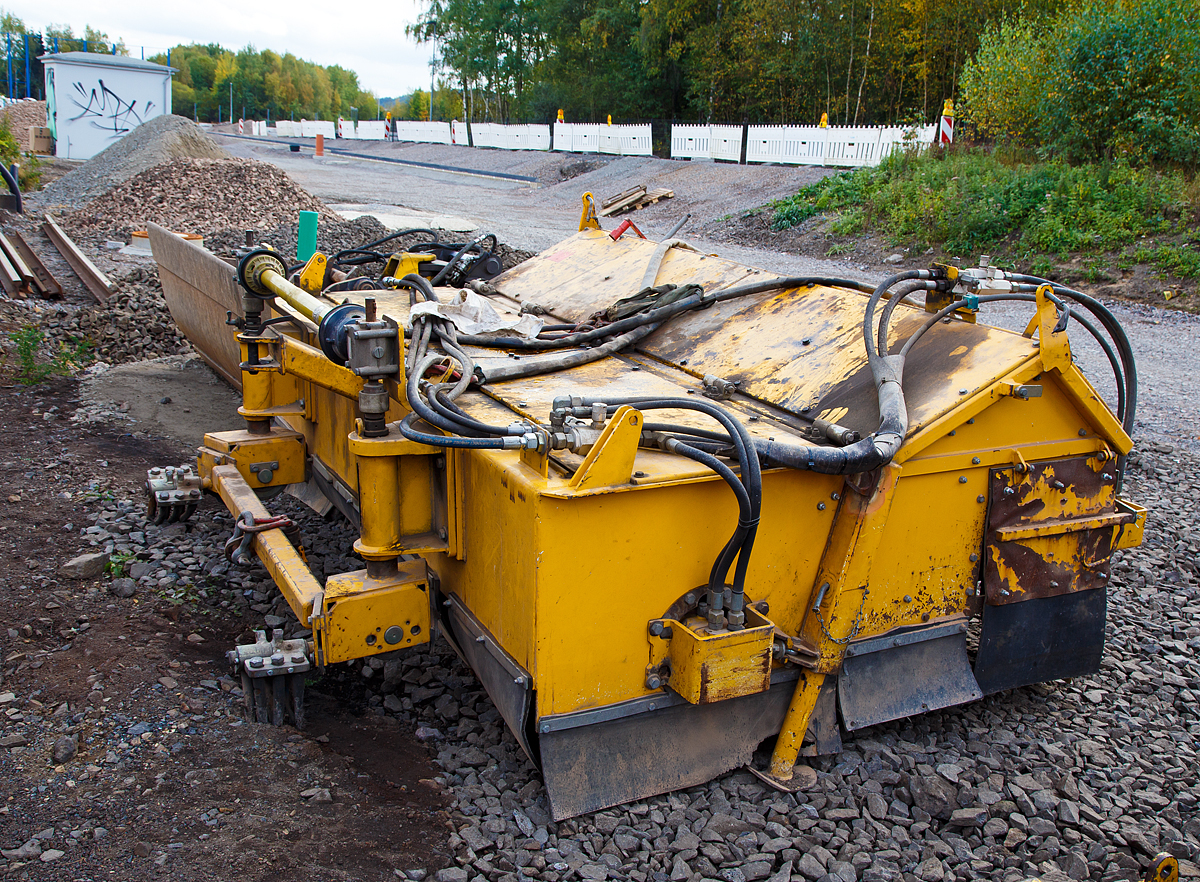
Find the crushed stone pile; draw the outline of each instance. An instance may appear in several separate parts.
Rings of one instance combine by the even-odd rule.
[[[179,116],[167,114],[149,120],[77,168],[47,186],[38,197],[46,207],[63,206],[74,209],[133,178],[140,173],[169,160],[181,158],[223,159],[229,156],[191,121]]]
[[[317,249],[331,258],[340,251],[362,247],[397,232],[390,230],[374,217],[365,214],[352,220],[338,219],[318,224]],[[255,245],[265,243],[276,249],[290,261],[295,257],[298,234],[298,222],[290,219],[272,229],[256,230]],[[205,246],[218,256],[235,257],[245,248],[245,231],[241,229],[219,231],[205,238]],[[404,235],[372,249],[384,254],[412,249],[415,245],[431,241],[430,235],[423,231]],[[507,270],[533,256],[533,252],[525,251],[500,243],[497,248],[503,269]],[[478,235],[478,231],[467,233],[435,229],[440,242],[459,243],[470,241]],[[352,275],[377,275],[383,266],[376,263],[362,267]]]
[[[338,216],[274,165],[250,159],[206,159],[184,158],[160,163],[113,187],[86,206],[62,218],[71,235],[101,234],[127,240],[132,230],[145,229],[149,221],[175,231],[207,235],[219,230],[271,228],[296,217],[301,210],[317,211],[325,220],[336,220]]]
[[[46,102],[37,100],[27,99],[12,103],[0,109],[0,118],[7,120],[10,130],[23,151],[31,150],[29,131],[30,126],[44,127],[47,121]]]
[[[72,311],[62,308],[42,319],[42,327],[50,341],[66,346],[83,339],[91,341],[95,358],[111,365],[191,352],[192,348],[176,326],[168,310],[157,274],[154,268],[133,268],[123,275],[110,275],[116,288],[106,302]]]

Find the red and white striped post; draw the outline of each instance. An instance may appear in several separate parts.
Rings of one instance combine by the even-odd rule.
[[[238,126],[238,134],[240,135],[244,134],[244,119],[239,119]]]
[[[940,144],[952,144],[954,131],[954,111],[952,98],[944,100],[943,114],[940,121],[938,140]]]
[[[344,118],[339,117],[337,122],[336,135],[337,139],[344,139],[345,136],[344,131]]]

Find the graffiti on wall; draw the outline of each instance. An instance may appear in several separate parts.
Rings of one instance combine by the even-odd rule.
[[[117,139],[122,137],[153,114],[154,102],[146,101],[139,110],[137,99],[128,102],[106,85],[102,79],[98,81],[98,88],[89,89],[80,81],[74,82],[70,100],[80,112],[69,121],[88,120],[93,127],[106,132],[110,138]]]

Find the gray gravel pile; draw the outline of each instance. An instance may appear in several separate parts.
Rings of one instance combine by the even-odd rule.
[[[0,119],[7,121],[10,130],[23,152],[32,149],[29,130],[31,126],[45,127],[47,121],[46,102],[32,99],[24,99],[0,108]]]
[[[62,218],[71,235],[107,235],[125,240],[133,230],[144,229],[152,221],[174,231],[206,235],[218,230],[245,229],[255,225],[275,225],[296,217],[300,210],[316,211],[326,219],[337,217],[323,203],[304,190],[276,166],[255,160],[235,159],[180,158],[168,160],[143,171],[98,196],[86,206]]]
[[[60,205],[75,208],[165,161],[184,157],[215,159],[228,158],[228,154],[218,146],[191,121],[179,116],[167,114],[159,116],[143,124],[77,168],[52,183],[32,198],[45,207]]]
[[[179,331],[169,313],[157,274],[152,268],[138,267],[111,276],[116,288],[107,301],[72,311],[62,307],[42,318],[42,327],[49,339],[63,345],[73,345],[82,340],[91,341],[96,358],[111,365],[191,352],[191,346]]]
[[[331,257],[344,250],[363,247],[395,232],[370,215],[363,215],[352,220],[334,220],[318,224],[317,250]],[[295,256],[298,234],[298,222],[287,221],[267,231],[256,231],[254,243],[267,243],[291,260]],[[232,229],[217,232],[205,238],[205,247],[221,256],[235,256],[245,249],[245,230]],[[410,249],[417,244],[430,241],[429,234],[421,232],[404,236],[372,249],[385,254]],[[508,269],[532,257],[533,253],[499,243],[498,250],[503,269]],[[436,229],[439,241],[464,243],[473,239],[479,232],[465,233]],[[359,275],[376,273],[383,268],[381,264],[370,264],[357,271]]]
[[[967,706],[864,730],[848,740],[842,755],[814,761],[818,782],[807,792],[781,795],[740,770],[707,784],[554,824],[538,774],[519,748],[476,679],[443,643],[342,665],[342,674],[360,678],[369,712],[394,715],[436,746],[444,782],[454,795],[452,844],[459,866],[435,874],[439,882],[628,879],[637,882],[756,882],[850,882],[1053,879],[1133,880],[1153,854],[1164,849],[1183,859],[1186,874],[1200,857],[1200,783],[1197,779],[1200,695],[1200,458],[1153,441],[1130,458],[1125,494],[1151,509],[1144,546],[1120,554],[1113,568],[1108,642],[1102,670],[1094,676],[1015,690]],[[121,590],[203,594],[260,624],[305,634],[261,567],[231,569],[220,549],[233,524],[225,512],[201,512],[194,529],[148,527],[138,508],[111,506],[83,536],[100,550],[132,553],[136,559]],[[349,550],[355,533],[341,521],[326,521],[284,496],[270,506],[301,521],[309,561],[318,577],[362,566]]]

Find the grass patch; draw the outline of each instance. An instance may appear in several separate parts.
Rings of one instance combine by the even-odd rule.
[[[87,363],[92,359],[93,344],[87,339],[73,340],[66,346],[60,346],[47,362],[39,359],[45,342],[45,336],[42,330],[34,326],[26,326],[8,336],[15,345],[18,363],[16,377],[23,385],[33,385],[41,382],[51,376],[67,376]]]
[[[1039,266],[1070,255],[1117,254],[1112,260],[1096,258],[1089,262],[1089,275],[1102,276],[1102,267],[1118,265],[1121,253],[1133,249],[1135,260],[1185,279],[1200,276],[1200,250],[1196,225],[1200,215],[1200,188],[1195,177],[1182,172],[1108,163],[1078,165],[1000,156],[988,150],[955,150],[896,155],[879,166],[831,176],[771,205],[773,229],[786,229],[820,214],[831,218],[831,231],[841,235],[876,229],[896,243],[934,248],[966,258],[982,253],[1007,252]],[[1148,237],[1181,237],[1189,242],[1138,247]]]

